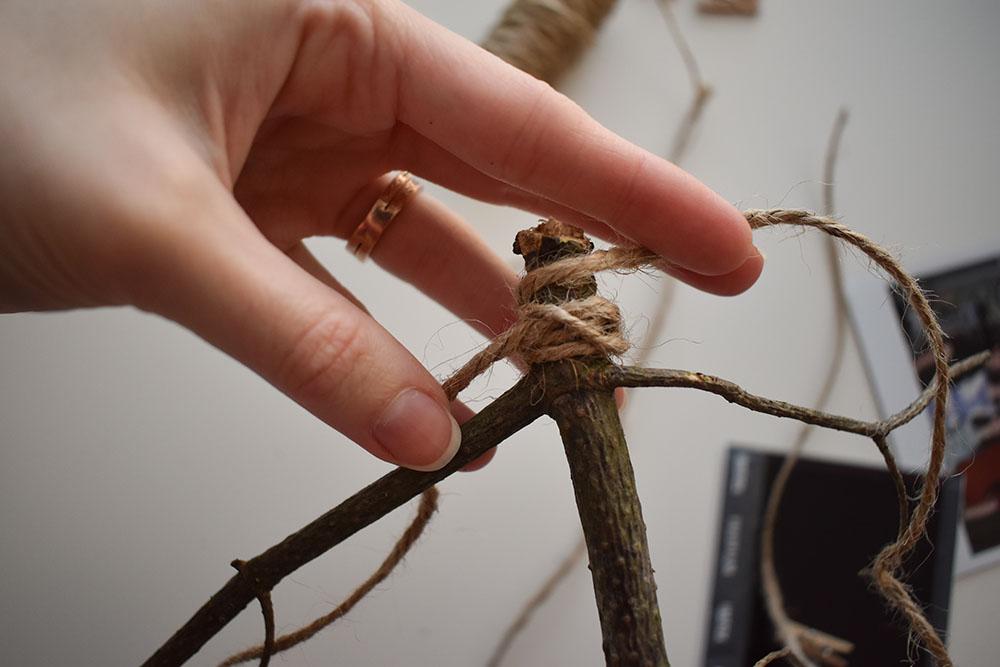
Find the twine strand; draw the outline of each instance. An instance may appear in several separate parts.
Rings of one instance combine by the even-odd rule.
[[[231,656],[221,663],[218,667],[228,667],[285,651],[309,639],[334,622],[345,615],[376,586],[385,580],[420,536],[436,509],[439,493],[436,487],[431,487],[422,493],[417,514],[381,565],[370,577],[347,598],[331,612],[294,632],[273,639],[273,611],[272,616],[271,646],[265,644],[252,647]]]
[[[620,312],[617,306],[599,295],[555,304],[540,304],[531,300],[535,294],[552,285],[570,286],[583,284],[600,271],[630,271],[652,264],[656,256],[646,249],[613,247],[588,254],[565,258],[525,273],[514,290],[519,307],[519,316],[516,322],[492,341],[441,385],[450,402],[477,377],[498,361],[516,354],[528,364],[558,361],[569,358],[593,356],[622,356],[630,347],[624,336]]]
[[[805,667],[814,667],[804,641],[803,632],[809,629],[791,620],[787,612],[774,557],[774,535],[778,512],[791,474],[798,462],[814,427],[810,424],[803,423],[773,483],[767,500],[761,533],[760,558],[760,573],[762,579],[765,607],[778,636],[794,657]],[[846,349],[848,327],[847,304],[837,245],[832,236],[824,235],[823,239],[834,300],[834,340],[826,374],[814,405],[816,410],[824,410],[832,394]],[[831,132],[824,161],[823,180],[823,213],[828,216],[835,210],[833,180],[839,145],[847,120],[847,110],[840,109]],[[829,650],[821,662],[830,663],[841,660],[837,654],[853,652],[853,644],[838,639],[839,647],[835,648],[821,638],[818,642]],[[895,462],[886,461],[891,471],[895,467]]]
[[[574,569],[586,554],[586,539],[581,535],[571,551],[565,556],[555,571],[548,576],[540,587],[532,597],[523,607],[519,614],[507,629],[496,647],[487,663],[487,667],[500,667],[510,647],[516,638],[527,625],[533,614],[551,595],[557,587]]]
[[[535,303],[530,296],[550,285],[581,284],[600,271],[631,271],[654,263],[656,256],[645,248],[615,248],[586,255],[566,258],[527,273],[517,285],[520,319],[442,384],[451,399],[497,360],[517,353],[538,363],[571,357],[622,353],[629,347],[622,334],[619,309],[600,297],[589,297],[556,305]],[[834,220],[799,210],[753,210],[743,213],[753,230],[782,224],[816,228],[861,250],[884,270],[905,293],[927,332],[935,358],[935,378],[927,393],[934,399],[934,423],[931,455],[918,504],[896,541],[883,549],[872,566],[872,577],[884,598],[907,619],[912,633],[942,666],[952,665],[944,646],[905,584],[898,577],[902,562],[925,533],[928,518],[937,498],[937,486],[944,453],[944,416],[948,387],[948,364],[941,329],[920,288],[887,251]],[[391,572],[419,536],[436,507],[437,489],[431,486],[422,497],[418,515],[377,571],[334,611],[300,630],[273,641],[273,653],[281,652],[308,639],[346,613]],[[227,667],[268,654],[266,647],[260,645],[226,659],[219,667]],[[882,439],[875,438],[888,463],[893,458]],[[808,630],[798,633],[807,638],[816,633]],[[894,428],[887,420],[886,430]]]
[[[685,38],[670,4],[671,0],[656,0],[663,18],[686,69],[694,96],[675,133],[667,159],[676,165],[681,163],[712,92],[711,88],[702,77],[693,50]],[[512,623],[508,626],[494,650],[487,667],[500,667],[507,652],[532,615],[571,572],[573,563],[584,559],[586,555],[586,543],[582,534],[571,551],[560,564],[543,582],[539,589],[525,604]],[[662,290],[650,319],[650,326],[644,337],[645,344],[635,359],[637,365],[644,366],[654,344],[659,341],[676,293],[676,280],[667,280],[662,283]],[[622,418],[627,417],[630,403],[626,403]]]
[[[910,306],[917,315],[928,337],[934,360],[935,378],[932,392],[934,401],[931,452],[916,507],[895,542],[888,545],[878,554],[871,568],[871,578],[887,602],[907,620],[911,634],[932,654],[940,666],[949,667],[953,664],[942,641],[900,577],[903,561],[926,533],[927,522],[936,502],[945,449],[945,413],[948,390],[948,356],[944,346],[944,334],[926,298],[915,279],[906,272],[888,252],[862,235],[829,218],[795,210],[755,210],[744,213],[753,230],[779,224],[789,224],[819,229],[859,249],[876,263],[906,296]],[[880,444],[879,449],[888,460],[893,455]]]
[[[618,0],[515,0],[507,9],[498,23],[483,42],[483,47],[511,64],[541,80],[552,83],[573,63],[592,41],[598,29]]]
[[[790,648],[786,647],[781,649],[771,652],[756,662],[753,667],[765,667],[776,660],[787,657],[792,654]]]

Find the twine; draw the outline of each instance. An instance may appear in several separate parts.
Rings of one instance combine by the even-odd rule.
[[[624,336],[620,312],[616,305],[599,295],[552,304],[538,303],[532,300],[536,294],[551,285],[580,286],[591,280],[594,274],[603,271],[629,271],[651,264],[656,257],[652,252],[640,247],[628,248],[615,247],[585,255],[565,258],[526,273],[519,282],[515,292],[519,316],[517,322],[496,338],[441,385],[450,402],[477,377],[499,360],[516,355],[530,365],[573,358],[622,356],[630,347]]]
[[[804,633],[816,631],[792,621],[786,608],[774,557],[774,535],[778,512],[791,474],[799,460],[814,426],[803,423],[773,483],[767,502],[760,540],[760,572],[762,580],[765,606],[778,636],[802,667],[816,667],[808,654],[810,645],[820,648],[812,653],[819,654],[819,661],[829,665],[845,664],[839,654],[852,653],[854,645],[839,638],[828,642],[823,635],[809,643]],[[814,404],[816,410],[824,410],[832,394],[846,350],[848,326],[847,302],[839,260],[838,249],[832,236],[823,236],[834,299],[834,340],[825,378]],[[847,109],[841,109],[836,118],[829,140],[824,162],[823,213],[828,216],[834,213],[834,173],[840,142],[847,120]],[[900,507],[906,508],[905,490]]]
[[[516,354],[535,364],[580,356],[621,355],[628,349],[617,307],[598,295],[556,304],[540,304],[533,300],[540,291],[550,286],[586,286],[597,272],[635,270],[652,264],[658,256],[644,248],[615,247],[586,255],[570,257],[530,271],[521,278],[515,291],[520,315],[518,321],[481,351],[442,385],[450,401],[476,377],[500,359]],[[946,649],[908,588],[898,577],[904,559],[925,534],[927,521],[936,501],[944,450],[944,416],[948,387],[948,359],[943,346],[943,332],[916,281],[904,271],[887,251],[832,219],[797,210],[754,210],[743,213],[752,230],[781,224],[816,228],[857,248],[879,265],[904,291],[928,334],[935,360],[935,379],[929,390],[934,395],[934,424],[931,456],[918,503],[905,527],[901,525],[897,540],[883,549],[872,566],[871,577],[887,601],[906,617],[912,632],[941,665],[952,665]],[[378,570],[334,611],[297,631],[273,641],[274,654],[308,639],[345,614],[392,571],[418,537],[436,508],[437,489],[431,486],[423,495],[418,515]],[[270,654],[262,645],[228,658],[220,667],[225,667]],[[761,665],[788,654],[781,650],[766,657]],[[891,469],[894,462],[887,448],[880,446]]]
[[[927,523],[937,499],[945,447],[945,415],[949,378],[948,356],[944,346],[944,334],[924,294],[917,283],[887,251],[863,236],[831,219],[796,210],[773,211],[756,211],[744,213],[753,230],[782,223],[817,228],[859,249],[875,262],[907,296],[910,306],[917,315],[929,339],[934,361],[935,375],[933,386],[934,405],[931,451],[917,505],[905,526],[901,525],[896,541],[886,546],[877,556],[871,568],[870,576],[887,602],[906,618],[912,635],[931,653],[939,665],[948,666],[953,664],[942,641],[908,588],[900,579],[903,561],[913,550],[926,532]],[[894,470],[894,462],[888,449],[875,438],[890,470]]]
[[[753,230],[782,224],[815,228],[858,249],[874,261],[905,293],[927,332],[934,354],[936,375],[932,390],[934,395],[934,424],[931,455],[917,507],[906,522],[905,492],[901,499],[901,525],[897,540],[883,549],[871,567],[871,577],[886,601],[906,618],[911,632],[942,666],[952,665],[946,648],[910,591],[900,578],[903,561],[925,534],[927,521],[936,501],[944,448],[944,416],[948,387],[948,359],[943,344],[943,334],[926,298],[916,282],[886,250],[831,218],[797,210],[750,210],[743,214]],[[518,284],[517,296],[519,304],[549,284],[581,283],[598,271],[635,269],[653,262],[655,255],[644,248],[616,248],[565,259],[527,273]],[[531,338],[532,326],[522,317],[513,327],[482,351],[444,384],[450,398],[496,361],[515,352],[536,354],[544,361],[556,360],[557,355],[538,348]],[[799,637],[817,645],[818,649],[830,648],[841,653],[850,651],[850,643],[800,626],[789,632],[796,624],[785,616],[777,583],[773,582],[769,595],[773,608],[775,601],[785,630],[783,638],[797,658],[806,658]],[[566,326],[563,335],[584,340],[598,338],[597,325],[575,324]],[[882,436],[875,439],[894,478],[900,477]],[[787,654],[780,650],[766,657],[764,664]]]
[[[666,159],[680,166],[712,91],[703,79],[693,52],[684,35],[670,6],[671,0],[657,0],[657,4],[684,64],[694,92],[694,96],[676,131]],[[488,667],[499,667],[516,638],[524,629],[532,615],[571,572],[573,563],[582,560],[587,554],[585,538],[581,535],[573,548],[554,571],[550,573],[534,596],[529,599],[500,639],[488,663]],[[676,281],[668,280],[663,283],[662,290],[650,319],[651,324],[644,337],[647,344],[639,353],[635,360],[636,365],[643,366],[655,342],[660,340],[675,293]],[[630,403],[626,402],[623,412],[623,419],[627,416]]]
[[[483,43],[483,47],[511,64],[541,80],[551,83],[578,58],[579,54],[590,44],[599,28],[618,0],[516,0],[508,8]]]
[[[298,630],[274,639],[273,634],[273,610],[271,614],[270,627],[265,644],[252,647],[227,658],[219,667],[228,667],[262,657],[262,666],[270,656],[291,648],[309,639],[347,613],[376,586],[384,580],[398,564],[418,538],[436,510],[439,493],[436,487],[430,487],[422,495],[417,514],[381,565],[370,577],[333,611]]]

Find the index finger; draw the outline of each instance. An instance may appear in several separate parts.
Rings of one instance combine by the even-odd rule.
[[[413,13],[412,20],[402,21],[399,28],[407,33],[400,38],[398,119],[475,169],[492,178],[604,222],[619,233],[661,255],[672,264],[700,275],[715,276],[731,273],[759,254],[753,247],[750,229],[743,216],[714,192],[678,167],[633,145],[604,128],[565,96],[441,27]]]

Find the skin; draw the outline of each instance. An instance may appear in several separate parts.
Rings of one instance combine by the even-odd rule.
[[[736,295],[754,283],[764,264],[741,214],[684,171],[608,132],[563,96],[393,0],[241,0],[90,0],[8,0],[0,5],[0,284],[0,312],[130,305],[177,321],[243,363],[323,420],[380,458],[420,470],[443,466],[458,447],[449,407],[437,382],[310,254],[301,240],[313,236],[348,237],[398,168],[471,197],[563,219],[607,240],[645,245],[664,257],[664,269],[703,290]],[[376,246],[372,259],[491,334],[510,325],[512,271],[462,219],[424,193],[408,204]]]

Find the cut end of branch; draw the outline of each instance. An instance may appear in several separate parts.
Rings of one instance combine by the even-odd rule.
[[[580,228],[567,224],[553,218],[549,218],[532,229],[519,231],[516,236],[513,247],[514,253],[525,257],[526,264],[530,263],[529,258],[534,257],[545,258],[546,264],[560,257],[578,254],[587,254],[593,250],[593,244]]]

